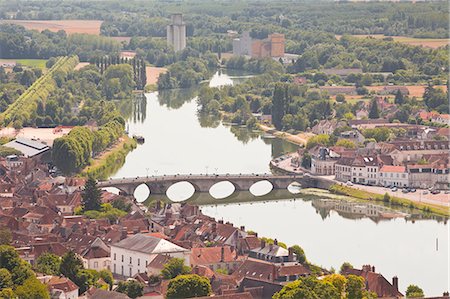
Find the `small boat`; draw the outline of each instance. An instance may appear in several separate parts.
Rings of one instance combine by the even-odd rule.
[[[267,139],[275,139],[276,137],[274,135],[270,134],[265,134],[261,137]]]

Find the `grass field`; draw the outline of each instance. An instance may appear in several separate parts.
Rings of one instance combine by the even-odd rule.
[[[42,69],[46,68],[46,59],[0,59],[0,64],[3,62],[14,62],[21,65],[31,67],[42,68]]]
[[[380,34],[376,34],[372,35],[351,35],[355,37],[364,38],[371,37],[376,39],[391,38],[395,41],[406,44],[410,45],[421,46],[435,49],[449,44],[450,40],[450,39],[441,39],[421,38],[417,38],[402,36],[387,36]],[[341,35],[336,35],[336,39],[340,39]]]
[[[97,35],[100,35],[100,27],[103,21],[99,20],[1,20],[0,23],[9,23],[14,24],[21,25],[28,29],[42,31],[46,29],[51,31],[56,32],[60,30],[64,30],[67,34],[82,33]]]

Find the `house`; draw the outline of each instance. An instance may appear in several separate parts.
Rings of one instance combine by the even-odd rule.
[[[322,147],[318,149],[317,153],[313,153],[311,156],[311,173],[318,175],[335,175],[335,164],[338,159],[341,156],[332,150],[327,148]]]
[[[389,186],[405,187],[410,186],[409,184],[408,173],[405,166],[404,166],[383,165],[385,166],[382,166],[379,172],[379,184],[386,187]]]
[[[375,267],[368,265],[363,265],[362,269],[358,269],[348,268],[343,269],[343,275],[355,275],[360,276],[364,278],[366,283],[366,290],[373,292],[377,294],[378,298],[403,298],[403,294],[399,292],[398,287],[398,279],[395,275],[392,279],[392,283],[389,282],[384,276],[380,274],[375,272]]]
[[[165,254],[173,257],[185,259],[185,265],[190,265],[190,251],[166,240],[143,234],[137,234],[111,245],[111,253],[112,273],[118,275],[128,277],[132,277],[138,273],[146,272],[148,264],[152,262],[159,254]]]
[[[146,273],[148,276],[155,275],[160,275],[162,270],[163,270],[165,264],[172,258],[170,255],[164,254],[159,254],[148,264],[147,268]]]
[[[241,263],[242,259],[234,248],[229,246],[217,246],[215,247],[208,247],[192,248],[191,251],[190,262],[192,267],[199,265],[206,266],[215,271],[219,269],[223,269],[231,272],[235,270]]]
[[[337,127],[338,127],[345,124],[343,122],[339,122],[336,120],[321,120],[321,121],[311,129],[312,133],[317,134],[326,134],[331,135]]]
[[[77,299],[78,297],[78,293],[79,289],[78,286],[73,283],[69,278],[53,276],[46,284],[49,291],[52,299]]]
[[[291,248],[289,250],[279,246],[277,240],[275,239],[273,244],[268,244],[262,239],[260,247],[250,250],[249,257],[252,258],[267,261],[274,263],[294,262],[296,256]]]
[[[449,149],[450,149],[448,141],[424,140],[417,141],[413,140],[411,141],[397,141],[389,142],[393,149],[389,154],[393,159],[394,165],[401,165],[405,163],[418,162],[424,155],[443,154],[448,153]]]
[[[366,156],[358,155],[353,161],[351,167],[352,174],[351,179],[352,183],[357,183],[371,185],[378,185],[378,178],[379,162],[376,156]]]
[[[339,136],[339,139],[343,139],[351,141],[355,143],[356,144],[364,142],[365,138],[358,130],[351,130],[349,131],[341,132]]]
[[[85,295],[86,299],[131,299],[125,294],[121,293],[112,291],[107,291],[102,289],[98,289],[94,288],[96,289],[88,290]]]
[[[91,269],[99,271],[101,270],[110,269],[111,260],[110,255],[110,249],[100,238],[96,238],[93,243],[80,254],[83,264],[86,269]]]

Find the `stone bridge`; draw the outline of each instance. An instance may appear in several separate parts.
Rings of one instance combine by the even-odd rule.
[[[294,182],[298,183],[303,187],[312,187],[325,188],[318,185],[315,177],[311,177],[307,175],[283,175],[261,174],[253,174],[249,175],[243,174],[226,174],[224,175],[214,174],[208,175],[175,175],[153,176],[129,178],[117,178],[98,182],[99,188],[113,187],[117,188],[124,194],[129,195],[133,195],[136,188],[143,184],[147,185],[151,194],[166,194],[169,187],[179,182],[188,182],[193,186],[196,192],[209,192],[212,186],[220,182],[229,182],[234,185],[235,191],[248,191],[252,185],[260,181],[267,181],[271,183],[274,190],[281,189],[285,189]]]

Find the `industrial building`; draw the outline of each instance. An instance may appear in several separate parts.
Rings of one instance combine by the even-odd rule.
[[[263,57],[281,58],[285,57],[285,38],[284,34],[277,34],[279,33],[270,34],[267,39],[261,40],[253,40],[250,36],[249,32],[243,32],[241,38],[237,38],[233,40],[233,54],[240,56],[250,56],[254,58],[265,58]]]
[[[174,51],[177,52],[183,50],[186,46],[186,26],[183,20],[183,18],[182,14],[173,14],[171,17],[171,22],[172,23],[167,26],[167,41],[168,45],[173,47]]]

